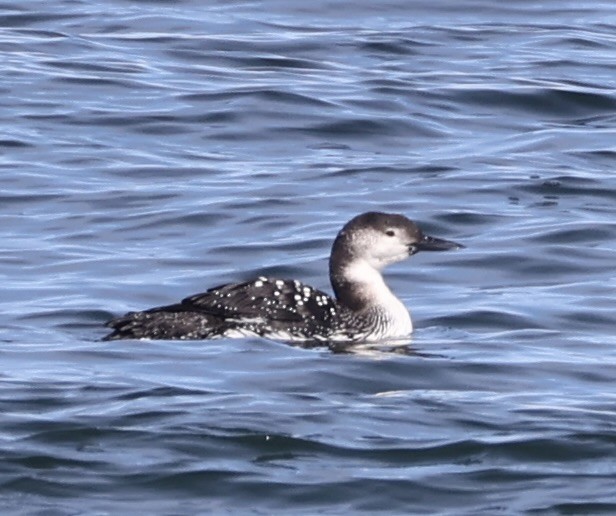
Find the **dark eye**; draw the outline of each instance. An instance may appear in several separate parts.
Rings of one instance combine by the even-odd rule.
[[[395,231],[391,229],[387,230],[385,232],[386,235],[391,237],[395,236]]]

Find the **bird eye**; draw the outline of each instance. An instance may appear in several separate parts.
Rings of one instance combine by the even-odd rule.
[[[386,230],[385,234],[388,236],[392,237],[395,236],[395,231],[391,229],[387,230]]]

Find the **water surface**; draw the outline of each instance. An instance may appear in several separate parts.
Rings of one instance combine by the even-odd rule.
[[[0,505],[3,514],[368,513],[616,513],[616,316],[614,256],[616,249],[616,64],[616,11],[611,2],[403,2],[253,2],[59,1],[0,5],[0,214],[2,218],[0,353]],[[126,311],[170,303],[214,285],[262,274],[296,278],[328,291],[327,259],[332,239],[345,221],[367,210],[401,212],[417,220],[426,232],[466,244],[463,252],[421,254],[391,269],[387,280],[410,309],[417,329],[410,347],[378,349],[302,349],[258,339],[205,342],[101,342],[104,321]]]

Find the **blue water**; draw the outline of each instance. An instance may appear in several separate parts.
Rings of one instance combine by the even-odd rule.
[[[278,513],[608,514],[616,512],[616,55],[616,8],[612,2],[369,1],[245,2],[56,0],[0,3],[0,278],[0,508],[3,515]],[[405,213],[430,233],[466,244],[462,252],[421,254],[390,269],[388,281],[412,312],[416,330],[410,347],[308,350],[259,339],[201,342],[135,341],[101,342],[105,320],[125,312],[173,302],[208,287],[261,274],[296,278],[328,291],[327,258],[333,236],[350,217],[370,209]]]

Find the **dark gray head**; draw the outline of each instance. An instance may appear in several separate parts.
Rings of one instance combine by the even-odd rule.
[[[405,259],[421,251],[442,251],[464,247],[459,244],[446,240],[424,235],[415,223],[402,215],[376,212],[368,212],[357,216],[348,222],[338,234],[334,242],[330,259],[330,277],[337,300],[351,309],[358,310],[378,300],[389,302],[395,298],[384,283],[380,271],[388,265]]]
[[[378,271],[388,265],[405,259],[420,251],[442,251],[462,248],[461,244],[425,235],[414,222],[402,215],[377,212],[367,212],[355,217],[344,226],[335,239],[332,251],[330,267],[342,266],[354,260],[364,260]]]

